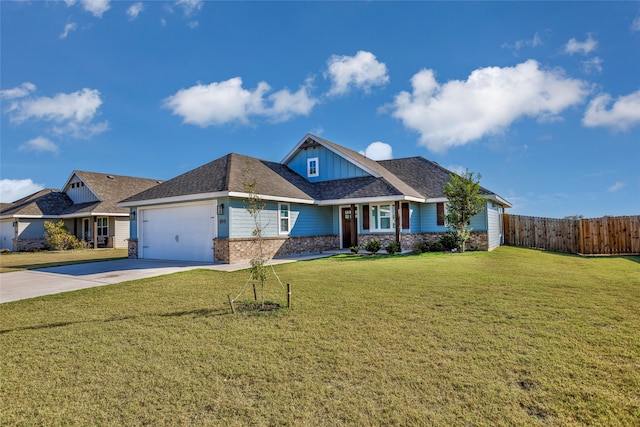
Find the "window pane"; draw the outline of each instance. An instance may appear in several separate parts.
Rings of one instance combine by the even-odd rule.
[[[390,218],[384,217],[386,218],[381,218],[381,229],[390,229],[391,227],[391,222]]]
[[[282,219],[280,221],[280,230],[283,232],[289,232],[288,219]]]

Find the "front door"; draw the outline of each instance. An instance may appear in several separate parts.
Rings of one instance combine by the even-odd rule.
[[[355,207],[352,213],[352,207],[341,207],[342,223],[342,248],[349,248],[352,246],[357,245],[357,219],[355,213]]]

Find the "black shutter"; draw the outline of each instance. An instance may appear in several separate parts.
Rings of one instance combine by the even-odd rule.
[[[437,225],[440,226],[444,226],[445,224],[445,220],[444,215],[445,211],[443,202],[438,202],[436,208],[437,206]]]
[[[362,205],[362,228],[365,230],[369,230],[370,227],[369,222],[369,205]]]

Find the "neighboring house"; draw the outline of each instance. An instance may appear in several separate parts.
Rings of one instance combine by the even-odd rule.
[[[351,247],[375,238],[386,244],[392,241],[400,241],[403,249],[410,249],[418,243],[435,241],[447,231],[443,217],[446,199],[442,187],[449,181],[451,172],[435,163],[420,157],[380,161],[371,160],[356,152],[311,134],[302,139],[280,163],[272,162],[236,154],[225,156],[124,200],[118,205],[131,208],[130,257],[231,263],[249,259],[255,256],[252,234],[255,226],[246,208],[247,190],[245,183],[255,181],[255,193],[267,203],[260,217],[268,256],[318,252]],[[490,250],[502,244],[502,213],[510,204],[498,195],[483,188],[486,205],[484,211],[474,217],[471,225],[474,230],[468,248]]]
[[[129,235],[129,209],[116,206],[118,201],[157,185],[162,181],[156,180],[80,171],[74,171],[61,190],[45,189],[2,207],[0,211],[0,248],[16,251],[28,250],[44,246],[44,221],[57,222],[62,219],[70,232],[93,247],[126,248]]]

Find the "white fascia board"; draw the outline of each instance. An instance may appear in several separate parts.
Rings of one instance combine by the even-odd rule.
[[[99,216],[114,217],[129,217],[129,213],[110,213],[90,212],[85,212],[81,213],[76,213],[58,216],[61,218],[68,219],[87,217]]]
[[[8,219],[12,218],[18,220],[22,218],[29,219],[58,219],[62,218],[60,216],[48,215],[31,215],[19,214],[15,214],[13,215],[0,217],[0,219]]]
[[[512,204],[505,199],[500,196],[496,194],[491,194],[484,197],[488,200],[493,201],[507,208],[511,208]]]
[[[154,205],[161,204],[167,204],[185,202],[220,198],[230,196],[229,192],[225,191],[223,192],[203,193],[169,197],[155,199],[117,203],[116,206],[121,207],[133,207]]]
[[[312,199],[304,199],[284,197],[256,194],[255,196],[263,200],[276,201],[281,202],[303,204],[313,204],[316,202]],[[251,197],[252,195],[248,193],[238,192],[229,192],[228,195],[230,197],[247,199]]]
[[[317,139],[311,134],[308,133],[285,157],[281,162],[281,164],[285,164],[292,159],[295,154],[301,146],[307,139],[311,139],[314,141],[340,157],[352,163],[376,178],[380,178],[379,174],[363,165],[359,162],[352,158],[345,155],[345,154],[326,145],[321,141]]]
[[[322,206],[331,205],[363,204],[376,203],[388,202],[403,201],[411,201],[421,203],[425,202],[425,199],[417,198],[409,196],[399,195],[401,196],[384,196],[363,198],[345,199],[321,200],[315,204]]]
[[[444,197],[441,197],[437,198],[430,198],[425,200],[425,203],[439,203],[448,202],[448,199]]]

